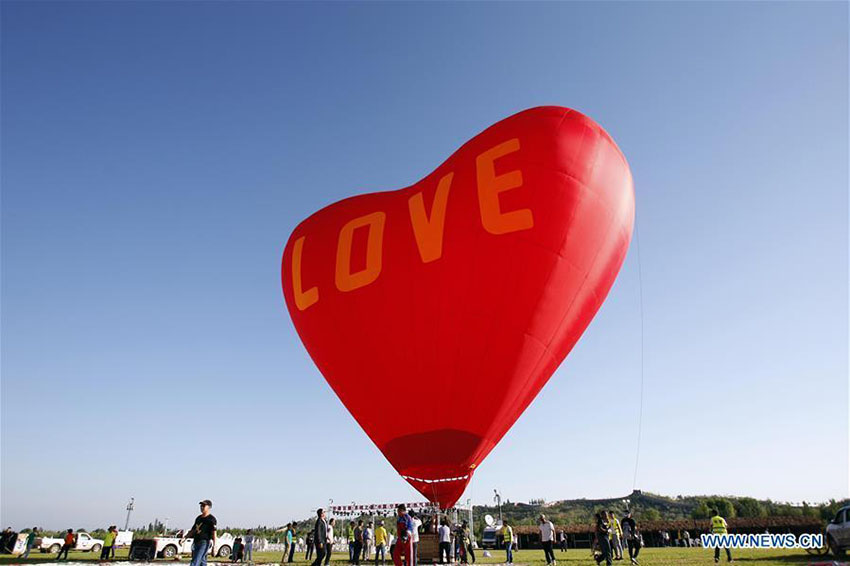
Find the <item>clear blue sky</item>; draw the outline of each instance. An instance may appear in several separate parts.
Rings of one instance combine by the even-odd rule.
[[[288,318],[279,284],[279,261],[286,239],[297,222],[330,202],[361,192],[402,187],[418,180],[484,127],[521,109],[543,104],[571,106],[599,120],[624,150],[634,173],[642,259],[646,355],[644,426],[637,487],[669,495],[723,493],[796,501],[848,496],[848,5],[844,3],[697,3],[399,4],[2,2],[2,526],[93,527],[123,522],[123,504],[136,496],[136,524],[170,516],[172,524],[189,522],[200,498],[210,497],[222,525],[281,524],[328,502],[417,500],[341,405],[308,358]],[[489,503],[494,487],[512,500],[621,496],[632,490],[638,413],[640,341],[638,266],[634,245],[609,298],[570,357],[479,470],[469,496]]]

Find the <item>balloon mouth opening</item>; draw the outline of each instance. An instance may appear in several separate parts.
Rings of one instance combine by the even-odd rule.
[[[381,450],[396,469],[406,480],[427,483],[437,483],[468,480],[474,468],[474,458],[479,451],[484,439],[479,435],[466,431],[454,429],[441,429],[397,437],[389,441]]]
[[[410,482],[419,482],[428,484],[435,483],[440,483],[462,481],[468,481],[470,478],[470,473],[462,476],[432,479],[418,478],[402,474],[402,477],[406,480]]]
[[[397,437],[388,442],[381,450],[403,478],[430,501],[439,504],[440,508],[447,509],[452,508],[465,490],[475,469],[475,458],[480,452],[484,439],[479,435],[466,431],[446,428]]]
[[[402,477],[413,487],[430,501],[437,504],[440,509],[447,510],[453,507],[464,492],[473,474],[471,473],[457,477],[449,477],[429,479],[412,477],[402,474]]]

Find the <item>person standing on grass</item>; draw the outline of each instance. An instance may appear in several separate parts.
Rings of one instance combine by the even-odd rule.
[[[333,550],[334,540],[334,536],[335,518],[330,518],[328,522],[327,541],[324,563],[325,566],[329,564]]]
[[[204,500],[199,503],[201,514],[197,516],[192,527],[185,538],[193,538],[192,551],[191,566],[206,566],[207,562],[207,556],[210,549],[214,548],[216,539],[216,530],[217,520],[210,512],[212,504],[211,500]]]
[[[295,548],[296,544],[295,522],[293,520],[288,526],[286,534],[286,539],[288,551],[289,552],[287,562],[292,563],[294,559]]]
[[[313,554],[315,545],[314,534],[313,529],[307,533],[305,543],[306,549],[305,560],[309,562]]]
[[[727,523],[723,517],[721,517],[718,511],[713,509],[711,512],[711,533],[717,535],[723,535],[728,534],[728,527]],[[715,546],[714,562],[718,563],[720,559],[720,546]],[[727,557],[728,562],[732,563],[732,558],[730,550],[728,547],[724,547]]]
[[[392,555],[394,566],[402,566],[403,560],[407,561],[408,566],[412,565],[413,550],[411,533],[413,528],[413,522],[411,518],[407,513],[406,507],[403,503],[397,506],[396,531],[396,540]]]
[[[613,511],[609,510],[608,513],[608,520],[612,535],[612,543],[611,547],[614,560],[623,560],[622,551],[622,529],[620,524]]]
[[[100,560],[103,561],[109,560],[111,554],[113,550],[113,548],[117,534],[117,527],[113,526],[109,526],[106,534],[104,537],[103,545],[101,551]]]
[[[439,544],[440,563],[452,563],[451,550],[451,530],[446,519],[441,519],[440,526],[437,531]]]
[[[363,542],[362,559],[367,560],[370,555],[372,543],[373,533],[372,526],[372,522],[368,522],[365,527],[363,531]]]
[[[471,563],[475,565],[476,559],[474,551],[474,547],[472,543],[472,533],[467,521],[463,521],[462,525],[463,539],[463,545],[464,543],[467,558],[467,562],[471,557]]]
[[[347,526],[347,535],[349,554],[349,563],[353,564],[354,560],[354,544],[355,540],[354,531],[354,524],[352,520],[349,520]]]
[[[631,563],[636,566],[638,565],[637,558],[640,548],[637,530],[636,523],[632,516],[631,512],[627,510],[625,515],[621,522],[624,535],[626,542]]]
[[[412,566],[418,566],[418,554],[419,534],[419,530],[422,525],[422,521],[419,518],[415,512],[411,511],[410,515],[412,519],[413,524],[413,528],[411,534],[413,546],[413,553]]]
[[[506,562],[511,565],[513,556],[512,552],[513,548],[513,530],[508,521],[506,519],[503,523],[502,533],[504,539],[506,554]]]
[[[252,551],[253,551],[254,538],[253,530],[249,528],[246,532],[244,539],[245,545],[245,560],[250,563],[251,563],[253,559]]]
[[[539,518],[539,528],[546,561],[547,565],[555,566],[556,562],[553,549],[555,531],[553,523],[547,519],[545,515],[541,514]]]
[[[381,520],[375,530],[375,566],[378,566],[378,558],[380,554],[380,565],[382,566],[385,564],[386,552],[388,545],[388,534],[383,520]]]
[[[35,540],[37,536],[38,531],[38,527],[34,527],[28,535],[26,540],[24,552],[19,556],[20,559],[24,559],[28,558],[31,550],[34,545]]]
[[[316,551],[316,557],[311,566],[322,566],[327,546],[328,523],[326,519],[324,510],[320,508],[317,511],[317,519],[315,523],[313,531],[314,543]]]
[[[607,513],[603,511],[595,514],[596,521],[595,524],[595,533],[601,556],[598,562],[600,565],[603,559],[607,566],[611,566],[612,564],[611,550],[609,540],[610,527],[606,519],[607,517]]]
[[[566,532],[562,530],[562,531],[559,532],[559,539],[561,552],[566,552],[567,550],[567,537]]]
[[[61,560],[63,555],[64,555],[66,562],[68,559],[68,553],[70,549],[74,547],[75,541],[75,537],[73,533],[73,529],[68,529],[64,537],[63,544],[56,558],[57,561]]]
[[[354,544],[352,553],[353,559],[352,565],[359,566],[363,545],[363,521],[358,519],[357,526],[353,529],[354,539]]]

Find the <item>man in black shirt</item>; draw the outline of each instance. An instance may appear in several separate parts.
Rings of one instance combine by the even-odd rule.
[[[627,543],[629,556],[632,564],[637,565],[637,558],[640,548],[636,523],[632,516],[631,512],[627,511],[625,516],[621,522],[623,533]]]
[[[317,519],[313,528],[314,542],[316,550],[316,559],[312,562],[312,566],[322,566],[323,560],[325,556],[325,552],[332,550],[328,548],[327,540],[328,536],[328,524],[325,518],[324,510],[320,508],[317,511]]]
[[[607,566],[612,566],[612,562],[611,549],[609,541],[610,526],[606,519],[607,515],[604,511],[595,513],[596,524],[595,525],[595,534],[601,555],[597,562],[599,565],[604,560]]]
[[[363,525],[363,521],[359,520],[354,530],[354,541],[353,560],[352,564],[356,566],[360,566],[360,557],[362,553],[363,547],[363,534],[364,530]]]
[[[209,500],[204,500],[199,503],[201,510],[201,514],[195,519],[193,527],[189,531],[186,538],[193,538],[192,553],[192,558],[190,566],[206,566],[208,552],[215,547],[216,535],[216,529],[217,519],[209,512],[213,503]]]

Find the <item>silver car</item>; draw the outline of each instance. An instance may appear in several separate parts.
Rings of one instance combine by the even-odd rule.
[[[850,548],[850,506],[845,506],[838,510],[835,518],[829,523],[826,529],[826,541],[830,550],[836,558],[842,557],[847,549]]]

